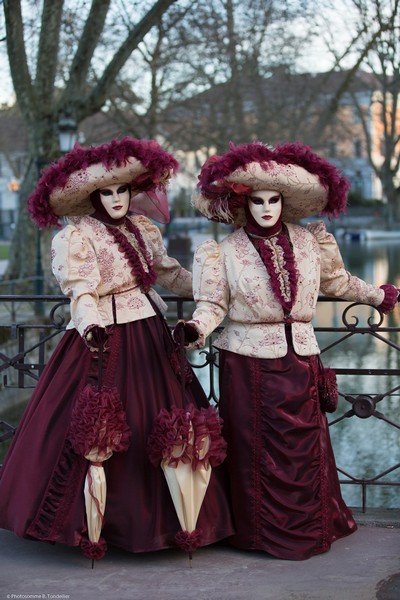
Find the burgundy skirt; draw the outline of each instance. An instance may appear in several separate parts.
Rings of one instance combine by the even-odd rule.
[[[87,383],[96,380],[98,364],[75,329],[65,333],[45,369],[22,418],[0,474],[0,527],[14,531],[17,536],[78,546],[87,535],[84,499],[84,482],[89,462],[73,450],[69,438],[71,415],[78,395]],[[177,547],[174,538],[180,527],[162,469],[150,464],[147,447],[154,420],[160,411],[193,403],[198,407],[209,406],[204,393],[195,375],[184,391],[176,374],[176,364],[167,357],[173,341],[164,320],[158,316],[116,327],[120,343],[112,359],[112,379],[119,392],[131,432],[131,441],[127,451],[114,453],[104,464],[107,486],[107,497],[102,536],[108,544],[133,552],[145,552]],[[232,535],[233,530],[223,478],[224,464],[213,470],[197,524],[202,531],[202,545],[207,545]],[[107,353],[103,367],[107,368]]]
[[[301,560],[329,550],[332,542],[355,531],[357,527],[342,498],[326,417],[320,410],[315,382],[315,370],[309,357],[298,357],[290,347],[288,354],[280,359],[261,359],[246,357],[227,351],[220,352],[220,414],[224,421],[224,436],[228,443],[228,467],[236,535],[230,539],[233,545],[244,549],[264,551],[279,558],[294,560]]]

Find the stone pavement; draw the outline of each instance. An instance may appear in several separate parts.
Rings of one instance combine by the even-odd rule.
[[[375,526],[367,525],[361,525],[356,533],[335,543],[328,553],[298,562],[280,560],[258,553],[240,551],[224,546],[216,546],[200,549],[194,555],[191,569],[187,557],[182,551],[167,551],[149,554],[135,555],[110,548],[106,557],[91,568],[91,562],[83,557],[78,549],[19,539],[10,532],[0,529],[0,600],[15,600],[25,598],[76,600],[350,600],[400,600],[400,529],[390,524]]]

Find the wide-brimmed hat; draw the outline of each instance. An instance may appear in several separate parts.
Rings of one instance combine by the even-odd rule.
[[[36,189],[28,200],[28,209],[32,218],[40,228],[57,226],[59,217],[89,215],[95,211],[89,196],[97,189],[120,183],[129,183],[133,194],[144,192],[151,193],[158,189],[162,192],[169,178],[178,169],[178,162],[154,140],[140,140],[127,137],[121,140],[113,140],[109,143],[98,146],[84,147],[77,145],[63,157],[45,169],[38,183]]]
[[[246,223],[244,210],[249,196],[252,192],[262,190],[275,190],[281,192],[283,199],[282,220],[295,222],[303,218],[319,214],[336,217],[345,211],[350,183],[335,166],[313,152],[309,146],[296,142],[279,145],[273,148],[257,142],[235,146],[231,144],[229,151],[223,155],[210,157],[203,166],[199,175],[198,190],[192,198],[192,205],[210,220],[241,225]]]

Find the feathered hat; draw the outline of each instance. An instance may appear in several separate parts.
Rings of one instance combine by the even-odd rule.
[[[28,210],[32,218],[40,228],[58,226],[58,217],[89,215],[95,211],[89,196],[96,190],[113,184],[126,183],[130,184],[133,197],[131,207],[133,211],[153,217],[150,206],[156,206],[157,212],[166,212],[161,203],[166,202],[165,186],[169,178],[178,168],[178,163],[174,157],[168,153],[154,140],[142,140],[126,137],[121,140],[113,140],[109,143],[92,147],[81,147],[77,143],[70,152],[44,170],[35,190],[28,199]],[[142,192],[148,195],[142,199],[150,207],[146,211],[139,201]]]
[[[230,150],[223,155],[210,157],[203,166],[199,175],[198,190],[192,198],[192,205],[210,220],[241,225],[246,223],[244,208],[251,193],[260,190],[275,190],[281,192],[283,199],[282,220],[292,222],[312,215],[321,214],[337,217],[345,210],[350,182],[340,174],[336,167],[313,152],[309,146],[297,142],[284,144],[271,148],[259,142],[237,145],[230,144]]]

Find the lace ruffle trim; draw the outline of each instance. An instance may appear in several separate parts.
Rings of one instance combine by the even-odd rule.
[[[135,249],[120,229],[116,227],[108,227],[108,231],[112,234],[129,263],[132,273],[137,280],[138,284],[146,291],[157,281],[157,275],[154,269],[153,263],[139,229],[128,217],[125,221],[125,225],[130,233],[134,236],[138,244],[138,250]]]
[[[69,438],[76,453],[84,456],[95,448],[100,456],[106,455],[110,452],[121,452],[127,449],[130,442],[131,432],[126,420],[126,416],[122,406],[117,388],[107,388],[103,387],[99,389],[91,384],[87,384],[78,397],[72,413]]]
[[[275,239],[275,245],[279,253],[279,258],[273,246],[273,241],[269,239],[253,239],[252,241],[257,249],[271,279],[271,286],[275,297],[279,302],[286,313],[290,313],[296,299],[298,287],[298,280],[299,276],[292,247],[286,233],[282,232]]]
[[[177,467],[180,462],[191,463],[193,471],[201,467],[216,466],[222,463],[226,456],[226,442],[221,434],[222,420],[218,415],[214,407],[197,409],[192,404],[185,408],[174,408],[170,411],[162,409],[154,421],[153,429],[148,441],[148,453],[150,461],[154,466],[158,466],[162,460],[167,461],[168,466]]]

